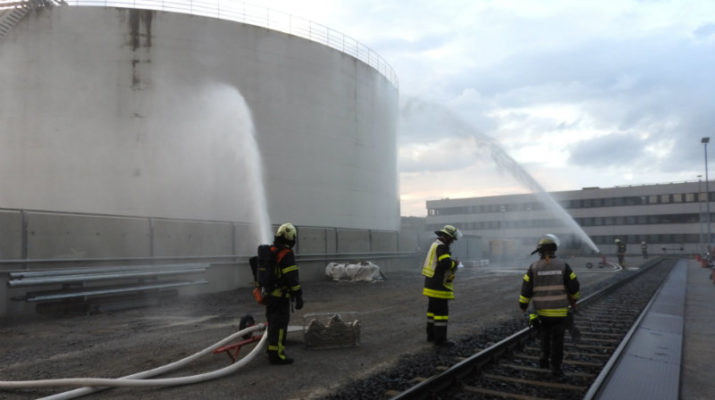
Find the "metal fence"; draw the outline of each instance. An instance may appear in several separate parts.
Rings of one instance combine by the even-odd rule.
[[[392,67],[376,52],[354,39],[342,33],[315,22],[286,13],[261,6],[234,0],[65,0],[64,4],[71,6],[84,6],[130,8],[162,11],[195,15],[223,19],[266,28],[303,38],[322,44],[354,57],[375,69],[390,81],[394,86],[398,88],[398,78]],[[34,0],[0,0],[0,8],[17,7],[23,3],[32,3]]]

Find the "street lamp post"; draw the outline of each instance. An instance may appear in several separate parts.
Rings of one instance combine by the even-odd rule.
[[[702,190],[702,175],[697,175],[698,181],[698,193],[697,198],[699,211],[699,215],[698,219],[699,223],[699,251],[703,250],[704,235],[703,230],[703,214],[702,205],[703,201]]]
[[[709,204],[710,202],[708,181],[709,183],[708,170],[707,145],[709,142],[709,137],[703,137],[701,140],[704,146],[705,166],[705,180],[706,202],[706,210],[707,232],[707,254],[709,254],[711,249],[711,240],[710,209]]]

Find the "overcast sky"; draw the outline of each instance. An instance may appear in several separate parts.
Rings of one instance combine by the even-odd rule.
[[[715,0],[578,0],[455,0],[427,1],[381,0],[303,1],[267,0],[260,4],[317,22],[350,36],[381,54],[396,71],[400,80],[401,118],[399,137],[399,174],[402,216],[425,216],[425,200],[522,193],[530,190],[496,166],[482,144],[492,140],[526,170],[548,191],[576,190],[586,186],[608,187],[698,180],[705,172],[703,136],[712,136],[715,146]]]

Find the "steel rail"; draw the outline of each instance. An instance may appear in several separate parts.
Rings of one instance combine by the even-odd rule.
[[[431,398],[441,391],[451,386],[458,385],[465,376],[479,372],[481,368],[516,348],[522,346],[530,336],[531,328],[525,328],[465,359],[439,374],[429,378],[391,398],[391,400],[422,399]],[[631,275],[578,301],[577,305],[584,305],[589,304],[629,282],[658,265],[667,258],[662,257],[650,261],[642,266],[638,272]]]

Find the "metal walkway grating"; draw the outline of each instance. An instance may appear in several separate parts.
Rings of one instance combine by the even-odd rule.
[[[680,373],[682,357],[686,289],[687,285],[687,260],[680,260],[673,269],[661,288],[656,298],[626,347],[624,352],[612,372],[608,381],[599,393],[598,399],[622,399],[677,400],[679,396]]]

